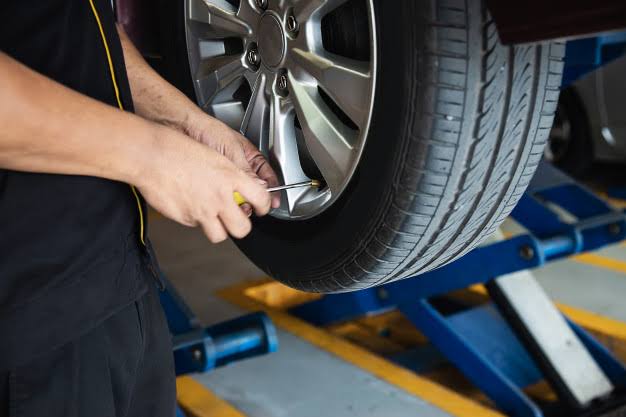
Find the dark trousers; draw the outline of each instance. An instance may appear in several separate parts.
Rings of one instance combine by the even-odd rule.
[[[70,343],[30,362],[0,375],[0,417],[173,417],[175,413],[175,380],[171,339],[159,300],[157,290],[151,285],[147,294],[111,317],[85,335]]]

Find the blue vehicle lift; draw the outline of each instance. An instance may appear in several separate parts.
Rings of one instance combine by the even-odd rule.
[[[205,328],[201,327],[196,317],[168,281],[164,280],[166,288],[160,294],[160,300],[166,314],[169,328],[173,336],[173,342],[176,376],[192,373],[206,372],[229,363],[273,352],[278,349],[278,341],[275,328],[268,316],[264,313],[260,312],[250,314]]]
[[[605,415],[598,412],[623,406],[626,399],[621,393],[626,387],[626,369],[609,351],[580,327],[562,316],[530,274],[519,272],[539,267],[547,263],[624,240],[626,236],[626,216],[613,208],[551,166],[542,163],[531,185],[511,216],[527,229],[527,233],[478,248],[453,263],[416,277],[357,292],[331,295],[293,308],[290,312],[315,325],[325,325],[398,308],[450,362],[454,364],[503,411],[512,416],[527,417],[540,417],[552,414],[526,395],[521,388],[545,379],[559,396],[558,410],[551,415]],[[436,305],[440,296],[479,283],[485,284],[493,302],[447,314]],[[410,356],[394,359],[407,367],[413,366]]]
[[[173,336],[173,344],[176,376],[194,373],[206,372],[233,362],[273,352],[278,349],[278,341],[275,327],[267,315],[261,312],[254,313],[208,327],[203,328],[197,318],[169,282],[162,276],[165,289],[160,292],[160,300],[164,309],[170,331]],[[185,417],[184,412],[178,407],[176,417]]]

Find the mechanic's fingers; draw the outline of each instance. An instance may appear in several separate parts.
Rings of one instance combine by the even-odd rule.
[[[262,216],[266,215],[269,211],[271,206],[271,200],[270,195],[266,188],[266,185],[262,185],[258,180],[256,181],[247,176],[242,175],[239,180],[235,185],[235,188],[254,209],[257,215]]]
[[[244,153],[243,148],[236,148],[241,150],[238,152],[233,152],[229,159],[231,159],[234,164],[239,168],[244,171],[251,174],[251,175],[256,176],[255,172],[251,167],[246,158]]]
[[[267,160],[262,154],[258,153],[249,162],[251,169],[255,172],[258,177],[268,182],[269,187],[274,187],[279,185],[278,177]],[[274,193],[271,197],[271,208],[279,208],[280,204],[281,194],[279,193]]]
[[[241,209],[247,217],[251,217],[251,216],[253,212],[252,206],[248,203],[245,203],[240,206],[241,208]]]
[[[278,186],[278,178],[276,174],[267,160],[262,154],[258,153],[249,161],[250,167],[253,172],[260,178],[267,181],[271,186]]]
[[[246,216],[238,205],[234,201],[226,203],[224,208],[219,214],[221,222],[231,236],[238,239],[245,237],[251,230],[252,226],[248,217]]]
[[[241,207],[241,208],[244,213],[249,217],[253,214],[253,210],[251,205],[249,203],[245,202],[239,206]],[[257,182],[264,188],[267,188],[268,186],[267,182],[258,178],[254,173],[250,172],[246,173]]]
[[[275,192],[271,194],[271,208],[276,209],[280,207],[281,203],[281,192]]]
[[[224,241],[228,238],[228,234],[220,221],[217,217],[213,217],[202,223],[202,227],[205,234],[209,240],[213,243],[219,243]]]
[[[271,208],[276,209],[278,209],[281,205],[281,194],[280,192],[276,192],[271,194]]]

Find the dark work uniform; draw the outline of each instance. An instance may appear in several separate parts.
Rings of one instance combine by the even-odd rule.
[[[133,194],[129,185],[94,177],[26,173],[0,169],[0,416],[50,417],[173,416],[175,404],[174,376],[171,341],[158,300],[155,257],[142,242],[140,210],[145,214],[145,203]],[[109,47],[122,105],[126,111],[134,110],[110,0],[94,0],[95,14],[89,0],[1,0],[0,50],[32,69],[72,89],[113,106],[118,106],[102,37],[96,19],[98,14]],[[102,124],[93,129],[107,129]]]

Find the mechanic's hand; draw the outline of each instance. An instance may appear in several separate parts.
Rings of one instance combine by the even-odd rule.
[[[183,129],[186,134],[198,141],[210,147],[228,158],[238,167],[246,172],[267,182],[269,187],[279,186],[278,177],[267,160],[249,140],[220,121],[202,112],[198,112],[188,118]],[[272,196],[272,207],[277,209],[280,205],[280,194],[275,192]],[[241,208],[247,209],[245,205]]]
[[[155,141],[155,149],[148,156],[147,168],[143,170],[137,185],[142,194],[150,205],[167,217],[184,225],[192,227],[200,225],[211,242],[217,243],[226,239],[229,234],[236,238],[244,238],[251,231],[251,222],[234,200],[233,192],[238,191],[250,204],[259,216],[269,213],[271,201],[265,181],[252,177],[237,167],[227,158],[210,148],[190,139],[179,132],[165,127],[158,127]]]

